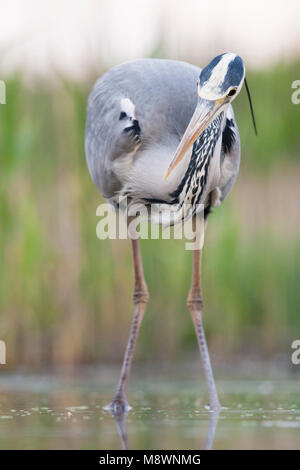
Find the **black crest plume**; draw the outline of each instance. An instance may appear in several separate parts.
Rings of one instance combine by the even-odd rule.
[[[254,113],[251,97],[249,88],[247,83],[246,78],[244,80],[247,93],[249,103],[252,119],[253,124],[255,132],[256,136],[257,134],[257,130],[255,118]]]

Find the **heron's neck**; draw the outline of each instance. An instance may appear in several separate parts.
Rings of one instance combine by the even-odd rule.
[[[208,172],[213,155],[218,141],[221,135],[222,123],[224,116],[224,112],[221,112],[203,132],[194,143],[191,158],[187,169],[180,183],[175,191],[171,195],[173,199],[172,203],[181,205],[186,204],[190,204],[194,206],[203,202],[202,198],[208,178]]]

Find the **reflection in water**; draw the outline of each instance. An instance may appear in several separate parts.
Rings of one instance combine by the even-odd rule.
[[[128,438],[127,425],[127,415],[128,411],[124,411],[117,414],[111,411],[111,413],[116,423],[119,435],[121,440],[122,448],[126,450],[130,449]]]
[[[112,383],[102,385],[100,389],[98,375],[92,371],[91,376],[77,374],[75,378],[64,376],[27,376],[20,374],[0,374],[0,449],[122,449],[202,449],[299,449],[300,437],[300,378],[271,381],[267,380],[227,380],[220,383],[223,401],[227,408],[221,408],[221,413],[211,412],[205,407],[205,399],[199,399],[199,383],[190,381],[167,382],[162,379],[151,384],[147,388],[140,382],[133,382],[131,396],[134,407],[128,414],[121,413],[112,419],[111,413],[103,409],[111,397]]]
[[[130,449],[128,437],[127,424],[127,417],[128,411],[121,411],[118,413],[114,413],[111,409],[110,412],[117,425],[118,433],[120,437],[122,446],[123,449],[128,450]],[[216,411],[211,411],[209,415],[209,423],[205,441],[204,450],[211,450],[213,445],[216,430],[219,416],[220,410]]]
[[[205,443],[204,450],[211,450],[212,448],[216,430],[219,416],[220,412],[220,410],[216,411],[214,411],[210,412],[209,423],[206,439]]]

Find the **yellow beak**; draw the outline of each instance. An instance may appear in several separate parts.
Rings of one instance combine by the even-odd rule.
[[[195,141],[199,136],[208,126],[212,121],[216,113],[225,101],[223,100],[216,100],[216,101],[200,99],[197,105],[193,115],[187,128],[180,142],[172,160],[170,164],[167,172],[164,177],[164,179],[168,179],[167,178],[175,167],[182,159],[189,148]]]

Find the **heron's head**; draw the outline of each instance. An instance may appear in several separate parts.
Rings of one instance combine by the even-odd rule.
[[[233,53],[224,53],[214,58],[201,72],[198,81],[198,100],[196,108],[188,126],[176,151],[165,178],[170,174],[173,169],[183,157],[189,148],[204,130],[208,127],[218,114],[225,110],[241,90],[245,76],[245,68],[242,58]]]
[[[201,71],[198,82],[198,93],[199,99],[207,100],[212,102],[211,104],[215,107],[226,103],[227,104],[235,98],[242,87],[245,75],[245,68],[241,57],[233,53],[225,53],[216,57]]]

